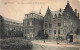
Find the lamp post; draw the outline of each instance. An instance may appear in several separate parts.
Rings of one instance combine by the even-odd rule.
[[[44,44],[45,42],[45,17],[43,18],[44,20]]]

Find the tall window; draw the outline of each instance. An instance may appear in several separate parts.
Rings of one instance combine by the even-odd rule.
[[[65,35],[66,31],[66,30],[64,29],[63,31]]]
[[[45,24],[45,28],[48,28],[48,24],[46,22]]]
[[[30,24],[28,20],[27,24],[29,27]]]
[[[53,27],[52,26],[52,24],[49,24],[49,28]]]
[[[67,22],[65,20],[64,22],[64,26],[67,26]]]
[[[54,34],[56,34],[56,30],[54,30]]]
[[[32,26],[32,21],[30,21],[30,26]]]
[[[58,27],[61,27],[61,23],[58,23]]]
[[[71,26],[73,24],[71,19],[70,22]]]
[[[50,29],[49,32],[50,36],[52,32]]]
[[[29,33],[32,34],[32,29],[31,30],[30,28]]]
[[[45,34],[48,34],[48,30],[45,30]]]
[[[25,29],[25,34],[29,34],[29,29]]]
[[[58,30],[58,34],[60,34],[60,30]]]

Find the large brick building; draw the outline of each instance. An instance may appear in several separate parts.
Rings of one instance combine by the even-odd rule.
[[[22,35],[23,31],[23,23],[20,22],[15,20],[6,18],[0,15],[0,36],[1,38],[6,37],[13,37],[22,36],[23,34]]]
[[[44,30],[44,34],[48,34],[50,39],[51,37],[53,39],[54,38],[58,38],[62,37],[66,39],[67,37],[67,35],[78,34],[79,30],[78,32],[79,28],[80,21],[79,18],[79,12],[77,12],[77,9],[73,10],[68,1],[67,4],[65,8],[66,9],[61,9],[60,7],[60,10],[55,11],[51,11],[49,7],[49,5],[47,10],[45,16],[43,16],[39,13],[31,12],[28,14],[26,14],[24,19],[23,22],[24,26],[23,24],[24,28],[24,35],[27,37],[31,37],[32,36],[33,37],[37,36],[37,35],[40,30]],[[28,35],[33,34],[31,36]]]

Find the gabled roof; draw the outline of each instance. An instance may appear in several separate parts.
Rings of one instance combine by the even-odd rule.
[[[55,11],[51,11],[52,14],[54,18],[55,15],[55,13],[58,17],[59,13],[62,15],[62,14],[64,10],[63,8],[61,11],[61,13],[60,10]]]

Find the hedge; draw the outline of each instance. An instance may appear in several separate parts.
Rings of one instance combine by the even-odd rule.
[[[4,39],[0,41],[1,45],[0,43],[1,49],[7,49],[10,50],[8,49],[12,50],[10,49],[14,50],[12,49],[17,50],[27,50],[32,49],[32,45],[33,46],[31,42],[28,40],[17,38],[11,38],[7,39]]]

